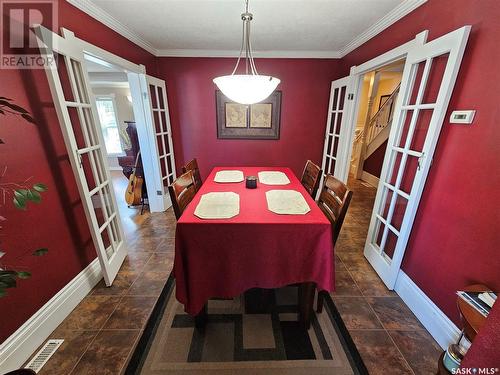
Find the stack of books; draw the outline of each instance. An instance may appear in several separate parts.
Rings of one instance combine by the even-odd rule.
[[[466,302],[474,308],[481,314],[486,317],[487,317],[491,309],[497,298],[497,294],[489,291],[475,292],[457,291],[457,295]]]

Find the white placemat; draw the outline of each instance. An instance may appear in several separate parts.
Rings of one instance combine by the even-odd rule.
[[[238,170],[222,170],[217,172],[214,178],[214,181],[218,183],[235,183],[244,181],[244,175],[242,171]]]
[[[212,192],[202,195],[202,196],[195,210],[194,214],[198,217],[204,219],[222,219],[234,217],[239,214],[240,208],[240,199],[238,194],[233,192]]]
[[[310,208],[308,204],[301,193],[297,191],[293,190],[271,190],[266,192],[266,197],[268,208],[271,211],[278,214],[305,214],[309,212]]]
[[[290,181],[286,175],[285,173],[277,171],[261,171],[263,172],[258,172],[258,174],[259,182],[263,184],[270,185],[286,185],[290,183]]]

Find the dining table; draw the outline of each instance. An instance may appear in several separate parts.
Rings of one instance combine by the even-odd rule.
[[[174,272],[176,283],[176,297],[189,315],[200,316],[205,311],[208,300],[212,298],[233,298],[253,288],[272,289],[294,284],[299,284],[299,319],[309,328],[315,289],[322,291],[334,291],[334,256],[331,224],[290,168],[282,167],[215,167],[184,211],[176,226]],[[213,192],[233,192],[239,195],[239,213],[231,218],[217,219],[202,219],[194,213],[204,195]],[[311,211],[304,214],[277,214],[268,208],[266,193],[272,190],[294,190],[303,196]],[[258,176],[259,172],[269,171],[282,172],[288,177],[289,183],[285,185],[267,185],[258,181],[255,189],[246,188],[245,181],[228,183],[214,182],[216,172],[232,170],[242,171],[244,176]]]

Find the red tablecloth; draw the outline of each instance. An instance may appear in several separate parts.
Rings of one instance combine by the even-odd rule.
[[[185,311],[193,315],[198,314],[208,300],[213,297],[230,298],[238,295],[251,288],[275,288],[299,282],[315,282],[319,290],[333,291],[333,245],[330,223],[293,173],[289,168],[235,167],[231,168],[214,168],[201,188],[178,221],[176,231],[174,273],[176,280],[176,297],[185,307]],[[194,215],[194,211],[202,195],[209,192],[230,192],[240,194],[240,212],[238,216],[228,219],[203,220]],[[231,169],[242,170],[245,176],[257,176],[258,171],[283,171],[292,183],[276,187],[259,183],[257,189],[246,189],[245,182],[222,184],[213,181],[216,171]],[[309,213],[302,215],[278,215],[268,210],[265,192],[274,189],[287,189],[299,191],[303,195],[311,209]]]

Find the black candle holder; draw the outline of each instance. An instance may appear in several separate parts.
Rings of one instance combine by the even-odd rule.
[[[246,188],[251,189],[256,189],[257,187],[257,177],[253,176],[247,176],[246,179]]]

